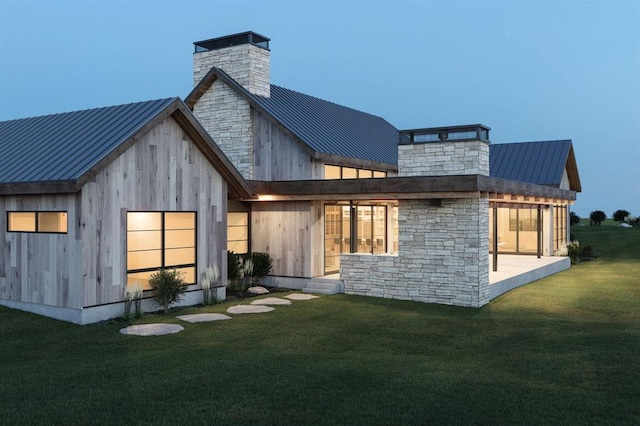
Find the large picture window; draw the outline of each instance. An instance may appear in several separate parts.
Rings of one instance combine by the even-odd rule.
[[[21,211],[17,212],[7,212],[7,231],[12,232],[50,233],[67,233],[68,229],[67,220],[67,212],[53,211],[42,212],[30,211]]]
[[[185,283],[193,285],[196,281],[196,212],[127,212],[127,285],[137,281],[142,282],[144,289],[149,289],[149,277],[162,268],[175,269],[181,272]]]

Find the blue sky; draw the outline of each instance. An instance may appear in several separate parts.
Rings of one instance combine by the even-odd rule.
[[[0,120],[26,117],[173,96],[186,97],[192,86],[192,57],[194,41],[250,30],[271,38],[271,74],[273,83],[384,117],[399,129],[480,123],[490,126],[492,143],[563,139],[573,139],[583,189],[573,210],[583,217],[593,210],[602,209],[610,216],[620,207],[640,216],[640,1],[449,0],[369,1],[360,0],[206,1],[183,0],[179,1],[54,1],[0,0]]]

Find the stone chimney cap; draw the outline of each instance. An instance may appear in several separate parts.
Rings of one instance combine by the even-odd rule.
[[[203,52],[213,50],[235,46],[246,44],[251,44],[269,51],[269,43],[270,39],[257,33],[250,31],[239,33],[225,36],[206,40],[194,42],[195,48],[195,53]]]

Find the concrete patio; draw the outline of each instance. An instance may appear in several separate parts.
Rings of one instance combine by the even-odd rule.
[[[490,293],[491,300],[513,289],[570,268],[571,265],[569,257],[544,257],[538,258],[534,255],[498,255],[498,270],[494,272],[492,263],[490,265],[489,271]],[[490,263],[492,259],[490,256]]]
[[[503,254],[498,256],[498,271],[493,271],[492,257],[488,258],[490,262],[489,269],[490,300],[494,299],[499,296],[513,289],[570,268],[571,265],[569,257],[544,257],[538,258],[534,255],[509,255]],[[323,281],[332,282],[341,282],[340,274],[336,273],[321,277]],[[308,282],[311,280],[304,280]]]

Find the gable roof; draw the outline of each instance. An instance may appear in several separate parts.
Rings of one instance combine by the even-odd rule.
[[[291,90],[279,86],[271,85],[271,97],[267,98],[251,94],[221,69],[213,67],[185,99],[185,103],[192,109],[199,99],[217,79],[222,80],[255,108],[279,124],[285,131],[304,144],[311,154],[330,162],[332,156],[336,156],[362,160],[396,166],[398,161],[397,145],[398,141],[398,130],[383,118]]]
[[[549,141],[490,144],[490,175],[494,177],[547,186],[560,187],[565,169],[567,170],[570,185],[570,189],[578,192],[582,191],[571,140],[555,140]]]
[[[50,193],[59,192],[76,192],[88,181],[131,146],[143,135],[163,120],[170,116],[179,124],[228,183],[232,192],[243,197],[250,197],[250,188],[241,176],[179,98],[167,98],[157,100],[0,122],[0,194]]]

